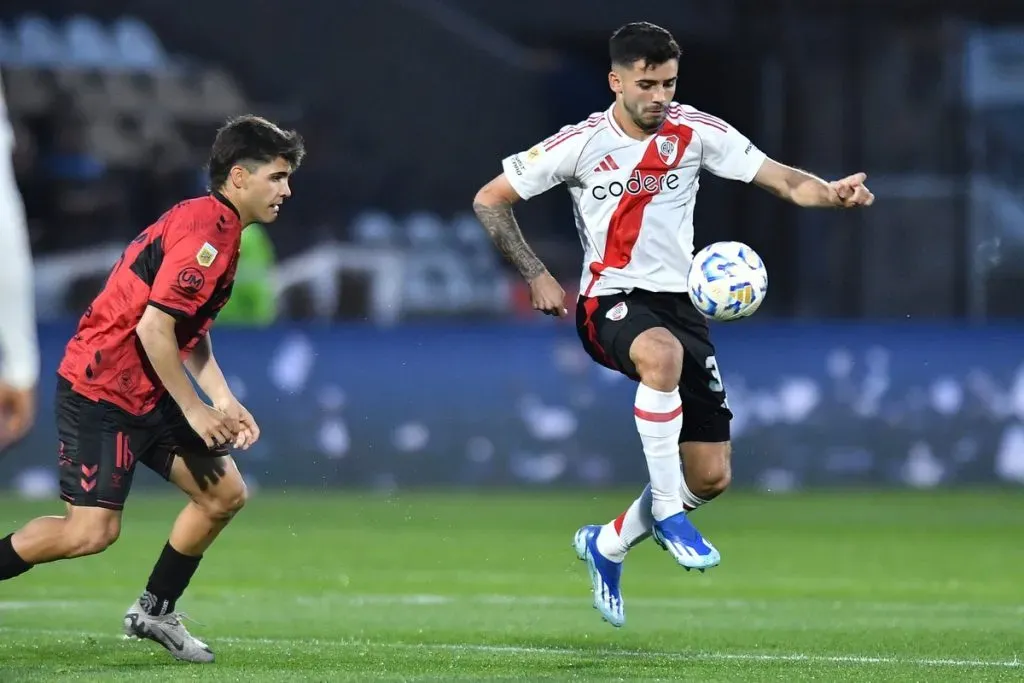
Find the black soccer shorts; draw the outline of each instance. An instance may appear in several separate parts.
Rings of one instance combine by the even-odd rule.
[[[74,506],[95,507],[118,510],[123,508],[132,484],[136,463],[142,463],[165,479],[169,479],[174,458],[178,454],[216,457],[229,454],[226,446],[210,449],[189,425],[175,402],[166,393],[152,411],[142,416],[134,416],[107,402],[91,400],[75,392],[65,378],[59,376],[55,408],[59,442],[58,459],[60,470],[61,498]]]
[[[679,385],[684,417],[679,443],[688,441],[714,443],[730,441],[730,422],[733,415],[728,406],[725,389],[719,371],[714,347],[710,340],[708,321],[692,304],[687,294],[655,292],[634,289],[630,292],[594,297],[579,297],[576,315],[577,332],[587,353],[598,363],[621,373],[636,381],[640,379],[629,353],[631,345],[640,334],[651,328],[664,327],[679,340],[684,350],[683,367]]]

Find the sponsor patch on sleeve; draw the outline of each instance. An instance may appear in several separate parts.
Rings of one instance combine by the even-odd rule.
[[[196,258],[198,264],[203,267],[209,267],[213,262],[218,254],[218,250],[206,241],[197,253]]]

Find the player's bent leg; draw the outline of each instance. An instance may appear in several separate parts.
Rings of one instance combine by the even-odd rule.
[[[59,441],[58,459],[60,476],[60,497],[66,504],[66,515],[39,517],[0,541],[0,581],[27,572],[34,565],[100,553],[115,542],[120,534],[122,509],[131,486],[133,469],[126,459],[130,427],[126,422],[126,415],[109,405],[90,401],[72,391],[69,384],[63,380],[58,383],[56,418]]]
[[[637,391],[634,408],[635,423],[640,436],[649,472],[652,491],[652,510],[656,521],[683,512],[683,505],[679,494],[681,475],[678,465],[678,439],[683,423],[681,396],[678,389],[683,363],[683,348],[677,338],[665,327],[652,327],[639,333],[630,344],[629,355],[640,381]]]
[[[16,532],[0,540],[0,580],[12,578],[25,572],[36,565],[100,553],[116,541],[120,533],[121,511],[98,507],[75,506],[68,504],[66,516],[50,516],[34,519]]]
[[[683,470],[683,480],[680,491],[685,510],[689,512],[709,502],[726,490],[731,482],[731,442],[708,443],[702,442],[684,442],[680,447],[681,466]],[[633,501],[625,511],[601,527],[596,544],[600,553],[612,561],[622,562],[630,549],[650,537],[654,519],[651,513],[651,488],[649,484],[638,499]],[[579,559],[585,559],[578,551]]]
[[[642,332],[631,344],[630,357],[641,380],[638,388],[634,412],[650,473],[653,522],[652,535],[660,546],[669,551],[678,563],[688,569],[706,569],[720,563],[720,554],[700,533],[686,515],[682,496],[683,474],[679,464],[678,443],[684,420],[679,384],[682,373],[684,350],[680,342],[668,329],[657,327]]]
[[[167,478],[185,492],[191,499],[174,523],[169,539],[152,571],[144,593],[125,615],[124,625],[127,636],[152,639],[162,645],[177,659],[194,662],[213,662],[214,655],[207,644],[191,635],[182,622],[182,614],[175,611],[176,602],[184,592],[198,567],[204,553],[220,532],[244,505],[246,500],[246,487],[231,456],[180,455],[173,458]]]
[[[37,518],[13,534],[12,544],[18,555],[33,565],[64,559],[68,559],[100,553],[112,545],[119,537],[121,526],[121,511],[97,507],[74,506],[69,504],[64,517],[53,516]]]
[[[247,500],[247,490],[243,479],[232,457],[226,455],[217,457],[199,456],[180,456],[175,459],[169,479],[185,492],[191,499],[177,519],[171,532],[170,543],[183,554],[198,557],[210,546],[218,535],[244,506]]]

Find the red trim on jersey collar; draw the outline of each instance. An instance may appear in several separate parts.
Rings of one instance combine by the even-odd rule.
[[[212,196],[226,206],[240,219],[240,213],[238,210],[228,198],[218,191],[215,190],[211,192],[211,196]]]

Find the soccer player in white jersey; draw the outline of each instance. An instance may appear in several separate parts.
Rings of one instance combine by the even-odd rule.
[[[832,183],[773,161],[725,121],[674,100],[680,51],[669,31],[642,21],[621,27],[611,36],[609,85],[616,98],[612,106],[562,130],[531,148],[503,159],[503,172],[480,190],[474,200],[475,212],[497,246],[529,283],[534,308],[547,314],[567,316],[564,291],[525,242],[513,215],[512,206],[564,183],[573,199],[575,219],[585,258],[575,319],[585,351],[597,362],[638,381],[633,414],[648,467],[650,483],[625,512],[603,526],[587,525],[578,530],[573,541],[577,555],[589,565],[596,609],[615,627],[625,623],[620,581],[623,560],[631,547],[650,535],[684,568],[707,569],[720,563],[720,552],[695,529],[686,514],[720,494],[730,482],[730,412],[706,320],[688,300],[686,281],[693,250],[693,210],[702,168],[720,177],[755,184],[799,206],[851,208],[870,205],[874,199],[861,172]]]
[[[0,82],[0,252],[3,256],[3,266],[0,270],[0,451],[25,436],[34,421],[36,408],[35,393],[39,369],[39,361],[34,300],[33,270],[24,205],[16,183],[12,155],[14,147],[14,133],[7,115],[2,82]]]

